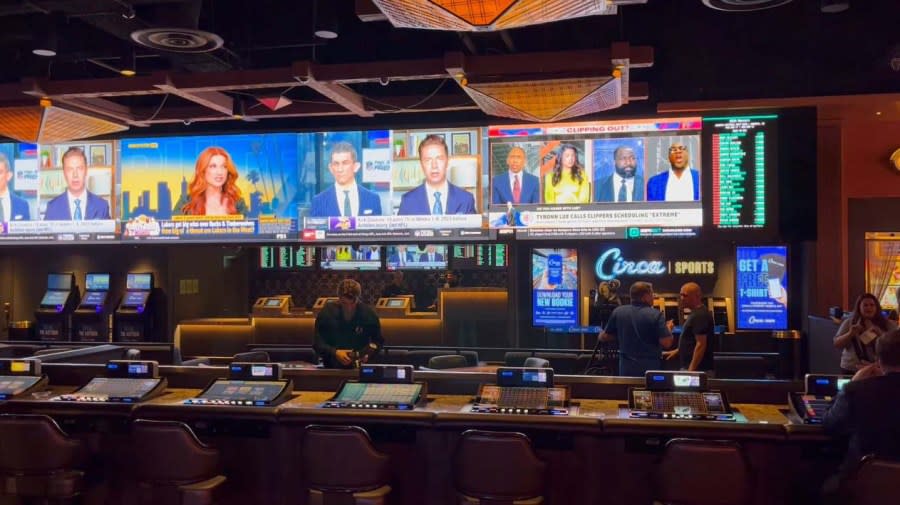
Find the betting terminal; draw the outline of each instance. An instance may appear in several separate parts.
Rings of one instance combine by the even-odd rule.
[[[35,311],[37,339],[43,341],[70,341],[70,323],[71,315],[77,306],[80,296],[74,273],[49,273],[47,280],[47,289],[40,303],[39,308]]]
[[[250,363],[234,362],[229,367],[229,377],[225,379],[217,379],[211,384],[198,396],[184,401],[184,405],[221,406],[274,407],[290,399],[293,392],[293,384],[291,380],[282,378],[282,365],[277,363]]]
[[[0,359],[0,400],[6,400],[25,395],[44,389],[48,383],[48,377],[42,374],[40,360],[32,359]]]
[[[85,277],[85,293],[72,316],[72,340],[86,342],[109,342],[109,317],[111,305],[108,299],[110,283],[110,275],[106,273],[87,273]]]
[[[413,381],[413,367],[409,365],[375,365],[365,364],[360,366],[358,379],[344,382],[334,397],[322,404],[321,408],[364,409],[412,410],[417,406],[423,404],[427,397],[427,388],[425,383]]]
[[[805,379],[805,392],[790,392],[788,400],[792,414],[804,424],[822,424],[825,415],[831,407],[837,394],[851,380],[851,376],[806,374]]]
[[[567,386],[554,385],[552,368],[500,367],[496,373],[496,384],[482,384],[474,403],[466,407],[470,412],[492,414],[558,415],[573,415],[575,407],[571,403],[570,393]]]
[[[121,360],[113,360],[106,363],[105,377],[96,377],[75,392],[54,397],[50,401],[67,402],[110,403],[131,404],[139,403],[153,398],[163,393],[167,384],[166,378],[159,378],[159,363],[155,361]]]
[[[156,323],[154,311],[153,294],[154,285],[152,273],[128,273],[126,277],[126,291],[114,315],[114,342],[140,342],[153,341]]]
[[[629,393],[629,418],[713,421],[735,421],[736,418],[723,392],[708,389],[707,376],[705,372],[669,371],[647,371],[645,375],[645,386],[641,388],[630,388]]]

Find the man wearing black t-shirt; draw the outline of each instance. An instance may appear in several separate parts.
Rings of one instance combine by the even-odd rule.
[[[714,332],[714,326],[712,317],[708,309],[702,302],[702,292],[698,284],[691,282],[682,286],[680,292],[680,302],[682,309],[690,309],[690,314],[683,325],[677,349],[663,353],[665,360],[680,358],[681,369],[691,371],[704,371],[712,369],[712,353],[708,347],[709,338]]]
[[[360,302],[361,288],[359,283],[351,279],[344,279],[338,285],[338,303],[328,303],[317,315],[315,323],[315,334],[313,348],[322,359],[325,366],[329,368],[350,368],[354,366],[354,356],[361,356],[360,361],[365,362],[368,358],[369,350],[374,351],[383,347],[384,343],[381,331],[379,318],[371,307]]]

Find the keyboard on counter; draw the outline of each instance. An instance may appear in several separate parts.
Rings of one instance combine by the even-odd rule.
[[[538,415],[569,415],[567,388],[558,386],[549,388],[543,387],[513,387],[490,385],[482,385],[476,402],[471,406],[471,412],[480,413]]]

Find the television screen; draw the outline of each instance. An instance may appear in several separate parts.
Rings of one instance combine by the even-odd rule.
[[[453,269],[505,269],[508,264],[508,248],[507,244],[498,243],[500,244],[476,244],[454,245],[452,248],[453,253],[451,257],[452,265]]]
[[[288,240],[297,238],[298,199],[303,191],[299,179],[298,143],[314,134],[249,134],[231,135],[129,139],[121,141],[121,208],[122,236],[124,240],[162,240],[217,241],[232,239]],[[213,192],[221,198],[208,198]]]
[[[477,128],[440,128],[428,130],[382,130],[347,132],[331,132],[319,134],[321,141],[311,145],[306,157],[320,159],[324,168],[318,171],[316,191],[310,202],[302,210],[304,217],[301,239],[312,241],[383,241],[387,239],[428,239],[449,240],[464,237],[468,240],[488,239],[493,235],[483,226],[481,192],[481,136],[484,130]]]
[[[260,254],[260,258],[259,265],[261,269],[268,270],[280,269],[281,270],[300,270],[315,267],[315,248],[311,246],[264,246],[259,248]]]
[[[531,239],[580,237],[587,238],[625,238],[677,236],[695,236],[703,224],[701,117],[684,117],[559,124],[490,126],[488,136],[489,171],[491,175],[489,220],[491,228],[514,228],[517,238]]]
[[[578,253],[576,249],[533,249],[531,256],[532,279],[533,325],[537,327],[561,327],[577,325],[578,320]]]
[[[265,302],[265,306],[268,307],[279,307],[283,304],[283,300],[279,298],[270,298]]]
[[[85,289],[89,291],[108,291],[110,284],[110,278],[109,274],[90,273],[85,276]]]
[[[113,214],[115,207],[113,176],[115,161],[112,141],[96,141],[88,144],[0,144],[0,155],[7,163],[11,176],[9,183],[10,205],[0,230],[0,241],[23,243],[55,241],[112,241],[117,239],[115,222]],[[80,175],[66,177],[67,173]]]
[[[52,290],[65,290],[67,291],[72,289],[72,284],[73,276],[70,274],[67,273],[63,274],[48,274],[47,289]]]
[[[128,273],[126,279],[126,290],[151,290],[153,287],[153,274],[149,273]]]
[[[387,255],[386,262],[388,270],[417,270],[446,269],[448,265],[447,245],[439,245],[431,244],[429,245],[401,245],[387,246]]]
[[[381,268],[381,247],[373,245],[371,246],[358,246],[343,245],[339,246],[329,246],[321,248],[319,255],[321,268],[327,270],[377,270]]]
[[[736,327],[740,330],[783,330],[788,328],[788,252],[786,246],[738,246],[736,250],[736,280],[735,284],[736,296]]]
[[[41,306],[56,306],[65,305],[69,295],[69,291],[53,291],[51,290],[46,292],[41,302]]]

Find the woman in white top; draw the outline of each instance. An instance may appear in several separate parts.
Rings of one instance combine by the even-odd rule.
[[[855,374],[859,369],[876,361],[875,343],[878,337],[888,331],[897,329],[898,324],[887,319],[882,312],[878,299],[872,293],[863,293],[857,300],[851,316],[842,322],[834,338],[835,347],[842,350],[840,365],[843,373],[850,375]]]

